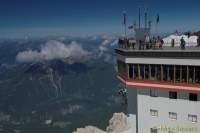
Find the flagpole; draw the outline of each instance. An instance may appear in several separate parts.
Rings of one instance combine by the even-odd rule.
[[[157,37],[157,27],[158,25],[156,21],[155,26],[155,34]]]
[[[125,39],[127,36],[127,32],[126,28],[127,26],[125,22]]]
[[[125,39],[127,36],[127,29],[126,31],[127,23],[127,14],[125,10],[123,13],[124,20],[123,25],[124,23],[124,27]]]
[[[139,30],[141,26],[141,11],[139,7]]]
[[[160,17],[158,13],[157,15],[155,28],[155,34],[157,34],[158,25],[160,20]]]

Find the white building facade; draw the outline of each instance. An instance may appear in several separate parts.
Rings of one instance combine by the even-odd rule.
[[[199,50],[172,50],[138,50],[116,49],[117,60],[118,68],[118,73],[117,77],[127,90],[128,113],[135,115],[136,117],[135,121],[136,125],[136,129],[135,133],[200,133],[200,54]]]

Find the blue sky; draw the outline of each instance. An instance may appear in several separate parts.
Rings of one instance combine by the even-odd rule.
[[[140,7],[148,7],[150,14],[151,20],[155,22],[157,13],[161,14],[160,15],[160,22],[156,31],[162,33],[167,33],[172,32],[176,30],[182,31],[193,30],[200,30],[200,0],[1,0],[0,9],[0,37],[8,36],[9,37],[18,37],[27,35],[34,36],[56,35],[75,34],[110,34],[114,33],[121,34],[122,32],[122,11],[125,10],[128,12],[128,23],[130,24],[137,19],[138,9]],[[153,28],[153,32],[155,32],[155,28]]]

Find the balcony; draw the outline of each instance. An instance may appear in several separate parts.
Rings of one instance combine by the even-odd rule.
[[[118,73],[117,78],[124,84],[129,88],[155,88],[163,90],[179,91],[184,92],[189,92],[200,93],[200,67],[198,66],[186,66],[164,65],[136,64],[126,64],[126,66],[125,67],[123,62],[118,61]]]
[[[186,43],[185,46],[183,46],[180,44],[166,44],[166,43],[161,41],[161,39],[159,40],[149,41],[148,43],[142,42],[143,41],[138,42],[133,38],[122,38],[124,39],[119,39],[118,43],[118,47],[117,49],[121,51],[128,52],[136,52],[140,51],[149,52],[158,52],[162,51],[168,52],[172,51],[177,52],[181,52],[185,51],[189,52],[193,52],[197,51],[200,52],[200,46],[194,45],[195,44],[190,44]]]

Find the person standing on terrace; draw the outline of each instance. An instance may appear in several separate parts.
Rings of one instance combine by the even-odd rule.
[[[197,47],[200,47],[200,36],[198,36],[197,39]]]
[[[146,49],[149,49],[150,48],[149,44],[150,46],[149,42],[150,44],[150,38],[148,34],[145,38],[145,41]]]
[[[171,42],[171,47],[174,47],[175,45],[175,39],[172,39]]]
[[[181,41],[181,49],[185,49],[185,45],[186,43],[183,37],[182,37],[180,41]]]
[[[162,49],[164,44],[164,40],[162,38],[160,41],[160,44],[159,48]]]
[[[156,38],[154,36],[152,39],[152,48],[155,49],[156,49]]]

